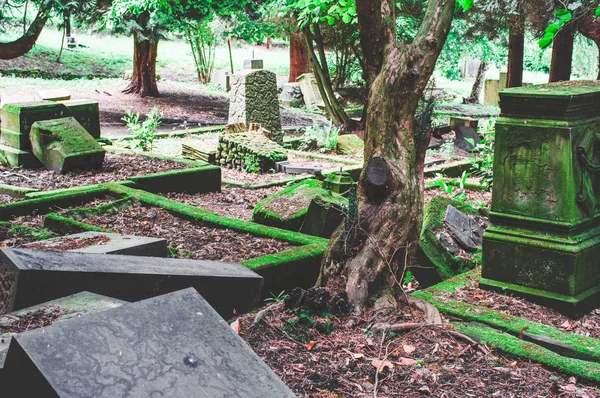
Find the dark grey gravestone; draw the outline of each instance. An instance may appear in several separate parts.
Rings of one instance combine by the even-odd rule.
[[[22,246],[41,249],[54,250],[60,250],[61,246],[69,242],[78,241],[82,241],[102,236],[106,237],[108,240],[104,242],[92,244],[81,248],[68,250],[78,252],[104,254],[114,254],[133,255],[151,257],[167,257],[168,253],[168,248],[166,239],[157,238],[90,231],[39,241]]]
[[[0,302],[4,302],[5,311],[16,310],[45,302],[82,291],[88,291],[127,301],[133,302],[193,286],[225,318],[230,317],[234,310],[240,313],[250,310],[259,298],[262,285],[262,277],[240,264],[214,261],[194,260],[133,256],[95,254],[61,251],[50,251],[31,249],[18,249],[0,248]]]
[[[482,246],[483,234],[487,226],[487,222],[480,217],[476,216],[469,216],[463,213],[454,207],[449,205],[443,220],[444,225],[447,229],[450,235],[467,251],[472,252],[476,250]]]
[[[0,378],[1,378],[5,360],[9,345],[12,339],[12,333],[6,333],[5,331],[13,328],[15,325],[22,324],[29,313],[44,312],[48,313],[59,310],[60,315],[51,322],[56,323],[65,320],[84,315],[103,311],[116,308],[126,303],[120,300],[88,292],[82,292],[77,294],[38,305],[0,316]],[[29,330],[36,328],[35,326],[28,325]],[[0,385],[2,385],[1,379],[0,380]]]
[[[52,398],[176,398],[190,397],[223,398],[243,397],[254,398],[291,397],[295,396],[195,290],[187,289],[78,319],[63,322],[41,329],[17,335],[13,338],[6,361],[5,370],[8,376],[3,388],[7,398],[35,397]]]
[[[470,127],[460,126],[455,131],[456,135],[455,146],[467,152],[471,151],[479,144],[481,140],[477,132],[474,128]]]

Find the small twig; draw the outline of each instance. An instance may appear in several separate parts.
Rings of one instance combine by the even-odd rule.
[[[250,327],[252,327],[259,323],[267,314],[268,312],[280,307],[284,305],[284,301],[280,301],[282,302],[275,303],[258,312],[255,317]]]
[[[265,321],[266,324],[278,333],[290,340],[292,342],[296,344],[302,346],[300,347],[304,347],[306,346],[302,343],[294,339],[290,336],[284,331],[277,328],[269,323]]]
[[[483,345],[479,343],[467,336],[463,334],[453,330],[448,330],[447,332],[451,335],[459,339],[467,342],[473,345],[473,346],[477,346],[480,351],[486,356],[491,354],[489,350]]]
[[[385,363],[385,358],[379,365],[376,370],[375,380],[373,392],[374,396],[374,398],[377,398],[377,393],[379,378],[379,374]],[[387,332],[386,330],[383,330],[382,337],[377,358],[378,359],[380,358],[382,349],[384,344]],[[386,358],[387,356],[387,346],[386,348]]]
[[[397,324],[379,323],[375,323],[371,328],[372,331],[387,331],[398,332],[412,330],[417,328],[429,326],[434,326],[424,323],[403,323]]]

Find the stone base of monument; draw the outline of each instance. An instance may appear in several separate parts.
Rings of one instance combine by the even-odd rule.
[[[576,318],[600,305],[600,105],[600,83],[585,82],[563,82],[554,84],[508,89],[500,93],[502,112],[496,123],[494,170],[494,185],[490,218],[492,225],[484,235],[483,248],[482,287],[524,296],[533,301],[547,305]]]
[[[82,315],[94,313],[116,308],[124,304],[126,301],[123,301],[88,292],[82,292],[69,296],[0,316],[0,330],[2,338],[0,340],[0,385],[3,384],[1,378],[7,352],[14,333],[7,333],[4,331],[19,329],[24,326],[28,330],[32,330],[38,328],[37,326],[31,326],[32,319],[28,319],[32,314],[45,318],[43,320],[52,324],[69,319],[82,317]]]
[[[31,249],[17,249],[1,248],[0,253],[0,302],[4,303],[5,311],[16,310],[76,293],[84,290],[128,301],[136,301],[189,287],[193,287],[202,294],[222,316],[229,317],[234,312],[241,313],[252,309],[259,297],[262,285],[262,278],[241,264],[214,261],[192,260],[135,256],[109,255],[59,251],[50,251]]]
[[[130,255],[152,257],[168,257],[168,249],[166,239],[110,233],[89,231],[36,242],[24,245],[23,247],[47,250],[65,250],[85,253]]]
[[[229,326],[195,290],[187,289],[77,319],[63,322],[15,336],[10,346],[5,365],[6,375],[3,390],[7,397],[42,397],[46,398],[87,397],[103,398],[124,397],[138,398],[155,397],[248,397],[291,397],[295,396],[238,335]]]

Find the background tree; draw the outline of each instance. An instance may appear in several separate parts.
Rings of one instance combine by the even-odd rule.
[[[324,260],[323,281],[335,278],[342,274],[346,277],[346,292],[350,303],[356,312],[362,312],[372,300],[385,307],[394,306],[403,293],[400,283],[404,271],[416,247],[421,228],[423,208],[423,181],[424,159],[429,140],[429,129],[415,130],[415,116],[419,102],[426,88],[449,31],[455,8],[455,0],[429,0],[422,23],[412,43],[407,44],[397,40],[396,21],[396,3],[388,0],[357,0],[356,5],[361,44],[372,81],[368,102],[365,137],[365,168],[361,174],[357,188],[358,210],[354,236],[341,226],[331,240]]]
[[[10,42],[4,43],[0,43],[0,59],[13,59],[26,54],[32,49],[48,20],[52,9],[54,5],[54,0],[45,0],[39,4],[38,12],[33,21],[25,31],[22,36]],[[19,1],[14,1],[4,0],[4,2],[0,2],[0,23],[8,21],[11,16],[11,8],[16,8],[21,6],[23,2]]]

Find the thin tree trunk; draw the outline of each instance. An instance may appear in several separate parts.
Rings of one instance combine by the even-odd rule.
[[[132,80],[128,86],[123,92],[130,94],[138,94],[142,97],[158,97],[159,93],[156,80],[156,67],[157,49],[158,43],[154,43],[148,40],[144,40],[138,41],[139,34],[134,31],[134,64]]]
[[[227,42],[229,55],[230,67],[231,72],[232,76],[234,74],[234,70],[232,52],[231,45],[231,41],[228,37]]]
[[[60,50],[56,61],[58,63],[60,63],[61,57],[63,52],[65,40],[66,34],[66,24],[64,30],[63,28],[63,33],[62,37]]]
[[[290,35],[290,67],[289,82],[296,82],[298,77],[303,74],[310,72],[310,61],[307,47],[302,32],[292,32]]]
[[[27,31],[27,20],[28,2],[29,4],[28,0],[26,0],[25,3],[24,7],[23,20],[23,35],[25,35]]]
[[[479,102],[479,97],[481,93],[483,86],[484,77],[489,65],[486,61],[481,61],[478,70],[477,75],[472,88],[469,98],[466,99],[466,102],[469,103],[474,104]]]
[[[563,28],[554,38],[552,52],[552,57],[549,81],[551,82],[566,81],[570,80],[573,54],[574,36],[575,31],[572,24],[566,24]]]
[[[507,87],[518,87],[522,86],[523,80],[524,43],[525,39],[524,30],[524,20],[521,16],[517,16],[511,20],[509,27],[509,43],[508,58],[507,81]]]
[[[18,39],[7,43],[0,43],[0,59],[7,60],[16,58],[26,54],[32,49],[36,42],[48,19],[50,11],[54,3],[53,0],[47,0],[42,3],[34,20],[27,30],[25,34]]]

